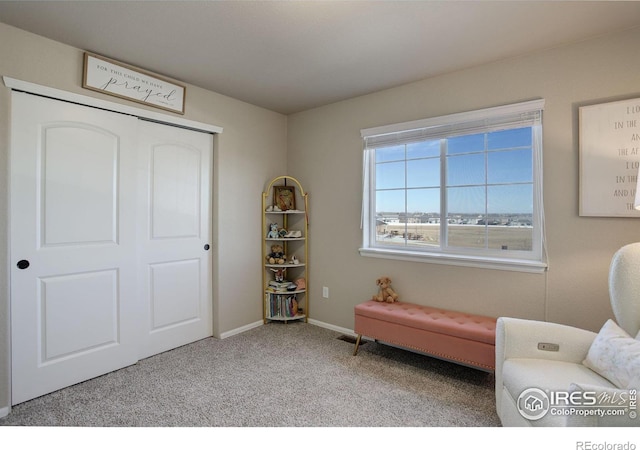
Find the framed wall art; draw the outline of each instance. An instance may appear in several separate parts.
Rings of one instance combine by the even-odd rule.
[[[154,74],[108,58],[91,53],[85,51],[84,60],[83,88],[107,94],[180,114],[184,114],[186,87]]]
[[[295,201],[295,188],[292,186],[274,186],[274,195],[273,204],[279,207],[283,211],[292,210],[296,210]]]
[[[579,216],[622,217],[640,217],[640,212],[633,208],[640,165],[640,99],[632,99],[622,101],[579,107],[579,129],[580,187]]]

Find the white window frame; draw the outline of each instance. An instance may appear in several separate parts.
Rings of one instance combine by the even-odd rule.
[[[542,114],[544,107],[544,100],[540,99],[526,102],[383,126],[361,130],[361,135],[364,141],[362,221],[363,242],[359,251],[362,256],[495,269],[540,273],[547,269],[544,229],[544,220],[542,174]],[[374,148],[403,143],[417,142],[429,139],[447,138],[463,134],[492,132],[519,126],[531,126],[533,130],[533,239],[531,252],[522,251],[505,253],[486,249],[465,249],[442,247],[438,249],[419,249],[390,247],[376,244],[375,227],[376,214],[375,201],[375,161],[373,157]],[[445,192],[445,176],[441,177],[441,193]],[[441,176],[444,169],[441,163]]]

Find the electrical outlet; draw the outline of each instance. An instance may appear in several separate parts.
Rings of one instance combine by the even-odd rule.
[[[329,298],[329,288],[325,286],[323,286],[322,290],[322,294],[323,298]]]

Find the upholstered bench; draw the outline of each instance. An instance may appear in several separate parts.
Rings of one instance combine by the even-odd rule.
[[[355,357],[363,335],[389,344],[492,372],[495,368],[495,340],[496,318],[462,313],[403,302],[384,303],[371,300],[355,306],[355,322],[354,331],[358,335],[354,351]]]

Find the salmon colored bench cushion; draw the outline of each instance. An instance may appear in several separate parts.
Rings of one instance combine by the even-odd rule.
[[[355,322],[354,331],[360,336],[364,336],[409,349],[485,370],[493,371],[495,367],[495,338],[496,318],[476,315],[402,302],[384,303],[371,300],[355,306]]]

